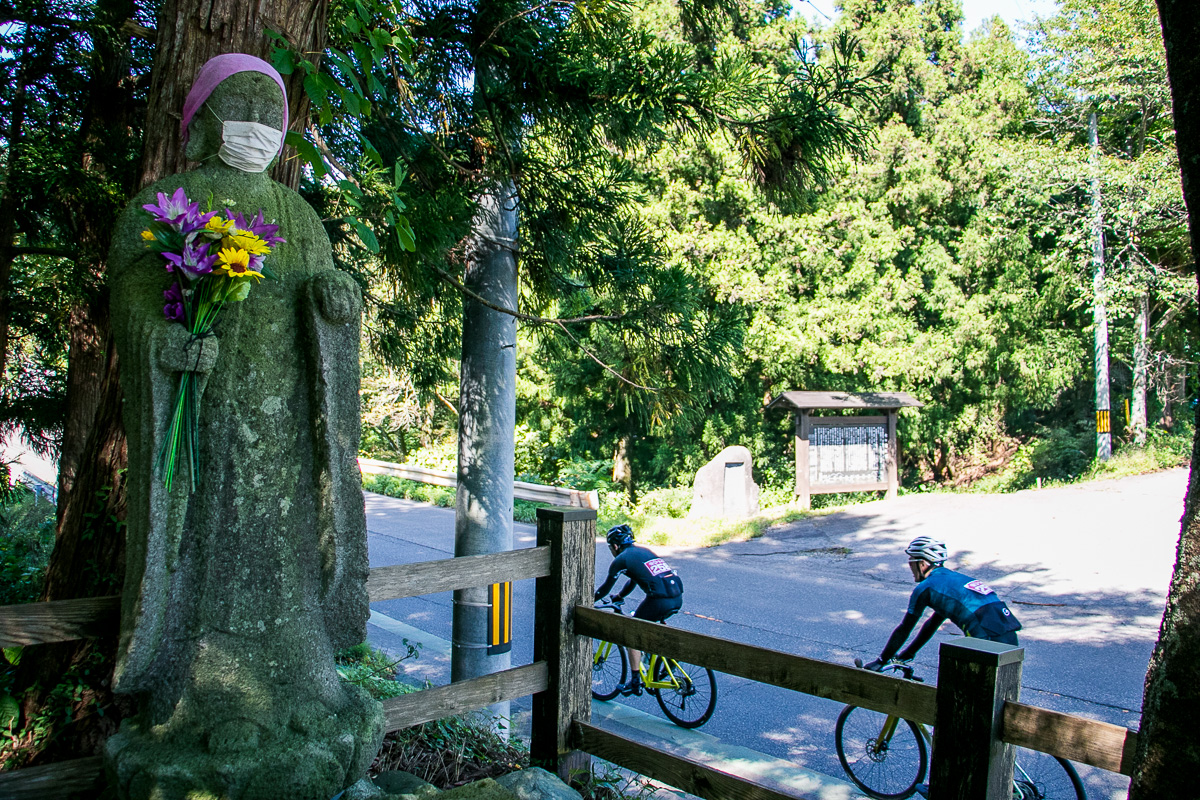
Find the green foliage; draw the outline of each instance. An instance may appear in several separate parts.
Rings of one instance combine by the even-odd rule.
[[[436,486],[387,475],[363,475],[364,490],[396,498],[421,501],[444,507],[453,508],[455,503],[455,490],[451,488]]]
[[[414,691],[414,688],[397,680],[397,668],[406,660],[419,658],[421,644],[402,639],[406,652],[398,657],[394,657],[383,651],[373,648],[367,642],[339,651],[335,657],[336,668],[341,681],[357,685],[367,690],[375,699],[384,700]]]
[[[64,727],[92,715],[104,716],[105,710],[98,698],[107,694],[112,672],[112,662],[97,649],[89,647],[70,665],[59,681],[47,694],[45,701],[31,718],[11,720],[9,725],[0,725],[0,771],[18,769],[26,765],[29,759],[44,749]],[[0,663],[0,715],[10,711],[19,703],[14,686],[16,666],[20,659],[21,648],[6,648]]]
[[[15,491],[9,500],[0,505],[0,606],[33,602],[38,599],[55,540],[56,509],[53,505],[22,487]]]

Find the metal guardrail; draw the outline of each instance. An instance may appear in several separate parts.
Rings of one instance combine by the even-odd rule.
[[[514,498],[560,506],[565,506],[597,510],[599,506],[598,491],[587,491],[514,481]],[[359,458],[358,463],[363,474],[382,474],[427,484],[452,488],[457,488],[456,475],[451,472],[404,464],[400,464],[373,459]]]

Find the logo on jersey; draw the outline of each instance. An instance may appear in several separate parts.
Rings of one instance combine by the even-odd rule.
[[[664,560],[660,558],[656,558],[643,563],[652,576],[658,576],[671,571],[670,569]]]
[[[964,588],[965,588],[982,595],[994,594],[994,591],[980,580],[974,580],[966,584]]]

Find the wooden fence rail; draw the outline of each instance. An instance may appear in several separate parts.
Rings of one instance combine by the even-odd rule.
[[[844,703],[853,704],[927,724],[935,723],[937,690],[933,686],[894,678],[870,671],[721,639],[580,606],[575,609],[577,631],[586,636],[602,639],[709,667],[717,671]]]
[[[1015,702],[1006,702],[1003,711],[1002,740],[1014,745],[1054,755],[1109,771],[1131,776],[1138,733],[1125,727],[1088,719]]]

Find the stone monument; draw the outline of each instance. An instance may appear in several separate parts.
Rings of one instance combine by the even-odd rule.
[[[688,517],[711,517],[742,518],[752,516],[759,512],[759,488],[752,477],[752,457],[749,449],[743,446],[730,446],[723,450],[696,473],[694,484],[693,499]]]
[[[114,689],[138,698],[139,709],[106,744],[109,779],[121,800],[327,800],[360,779],[378,751],[383,731],[382,707],[360,688],[338,680],[334,651],[364,641],[368,607],[365,515],[358,468],[360,291],[352,278],[334,268],[330,244],[316,212],[293,191],[271,180],[264,170],[279,153],[287,108],[282,81],[270,65],[249,55],[220,55],[201,68],[183,112],[187,154],[200,168],[162,179],[137,196],[120,220],[109,259],[114,334],[120,358],[128,448],[127,569]],[[191,200],[275,222],[284,241],[267,256],[270,275],[252,288],[245,301],[227,304],[211,336],[198,339],[163,317],[168,281],[161,255],[145,248],[142,206],[181,187]],[[169,491],[155,465],[181,372],[194,372],[199,396],[197,475],[182,463],[180,476]]]

